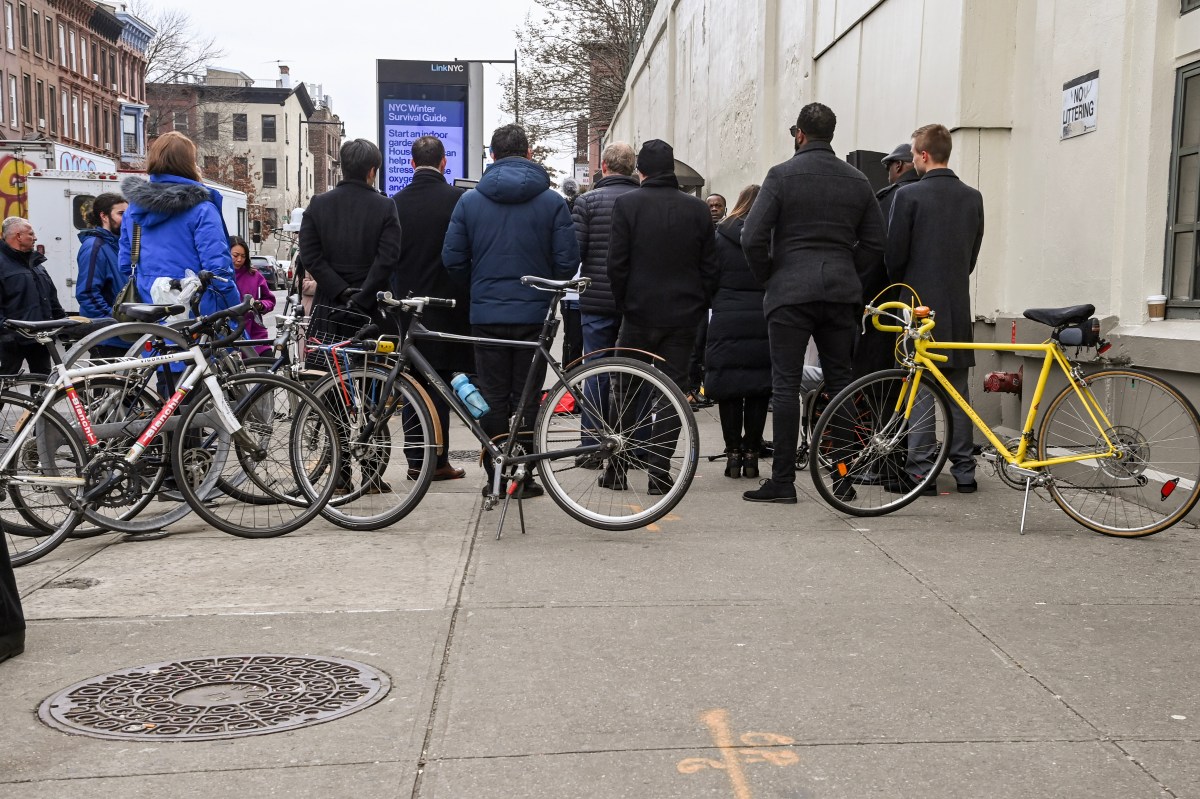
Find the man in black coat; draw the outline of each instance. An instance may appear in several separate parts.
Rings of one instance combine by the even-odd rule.
[[[616,344],[622,318],[614,301],[607,268],[613,208],[617,198],[638,188],[639,182],[633,175],[635,154],[631,146],[623,142],[613,142],[606,146],[601,156],[601,177],[591,190],[579,196],[574,202],[573,219],[581,257],[581,276],[592,280],[591,285],[579,298],[584,353],[601,351],[596,357],[610,356]],[[585,389],[595,406],[602,410],[607,410],[609,389],[606,377],[594,379]],[[585,433],[597,429],[597,422],[586,408],[582,420],[585,444],[595,443]],[[599,468],[600,459],[592,456],[581,456],[577,461],[583,468]]]
[[[862,314],[863,278],[879,265],[884,245],[883,221],[867,177],[835,155],[830,143],[836,126],[835,113],[819,102],[802,107],[793,133],[797,154],[769,171],[743,230],[742,245],[752,272],[765,288],[764,308],[768,320],[772,367],[775,454],[772,475],[759,489],[742,494],[747,501],[795,504],[795,457],[800,417],[799,401],[804,357],[810,337],[816,341],[827,390],[834,395],[852,381],[852,358]],[[849,481],[835,483],[835,491],[853,491]]]
[[[715,294],[719,272],[711,217],[706,203],[680,191],[674,169],[673,147],[658,139],[647,141],[637,155],[637,169],[641,176],[641,187],[617,198],[614,207],[607,269],[615,303],[623,317],[617,346],[649,351],[665,359],[656,364],[686,393],[689,361],[695,342],[696,328]],[[644,456],[649,476],[648,494],[664,494],[670,483],[670,459],[676,445],[681,419],[662,413],[653,425],[652,439],[659,443]],[[619,491],[627,487],[625,465],[610,463],[599,484]]]
[[[891,211],[885,262],[890,280],[909,284],[923,303],[936,313],[935,337],[944,341],[973,341],[973,319],[970,306],[969,278],[977,262],[984,231],[984,211],[981,193],[965,184],[947,167],[952,147],[951,133],[942,125],[928,125],[913,132],[912,154],[919,181],[896,192]],[[970,493],[976,490],[972,421],[952,404],[953,431],[949,447],[951,470],[960,493]],[[935,445],[931,432],[909,432],[908,474],[913,477],[925,475],[932,463]],[[961,395],[969,400],[968,383],[969,368],[975,364],[972,351],[949,351],[949,363],[940,368]],[[925,416],[914,408],[914,418]]]
[[[340,153],[343,178],[334,189],[315,196],[303,216],[299,237],[300,256],[305,268],[317,284],[314,300],[313,326],[320,331],[329,325],[328,307],[345,307],[352,299],[363,313],[375,307],[374,293],[389,284],[400,255],[401,230],[395,204],[376,190],[373,185],[383,158],[375,144],[362,138],[343,143]],[[359,291],[367,284],[376,288],[372,291]]]
[[[854,353],[854,377],[857,378],[876,371],[891,368],[896,365],[895,356],[896,335],[876,330],[871,324],[866,324]],[[882,188],[875,194],[886,227],[892,203],[898,189],[921,179],[913,168],[911,145],[906,142],[898,146],[880,161],[888,173],[889,185]],[[875,300],[876,305],[888,301],[900,299],[898,291],[894,289],[886,295],[879,296],[881,291],[890,284],[885,266],[881,262],[864,280],[864,304]]]
[[[391,278],[389,287],[395,297],[427,296],[457,300],[454,308],[427,307],[424,312],[423,324],[431,330],[453,334],[470,335],[469,309],[471,297],[465,286],[452,279],[445,269],[441,256],[446,232],[455,206],[465,190],[448,184],[445,178],[446,161],[444,144],[437,136],[422,136],[413,143],[411,163],[415,171],[409,185],[392,197],[405,238],[397,267]],[[422,341],[419,346],[422,353],[448,384],[454,372],[474,372],[474,350],[470,344],[430,341]],[[449,442],[450,409],[438,392],[430,390],[430,394],[442,431],[442,441]],[[449,465],[447,447],[438,457],[434,480],[458,479],[465,476],[465,471]],[[365,284],[357,302],[374,304],[375,285]],[[420,461],[409,460],[410,469],[420,469]]]
[[[7,217],[0,228],[0,307],[0,326],[5,319],[28,321],[41,321],[66,317],[60,304],[55,286],[44,266],[45,256],[35,251],[37,238],[30,223],[21,217]],[[44,374],[50,372],[51,362],[48,349],[16,332],[0,328],[0,374],[16,374],[27,362],[30,372]]]

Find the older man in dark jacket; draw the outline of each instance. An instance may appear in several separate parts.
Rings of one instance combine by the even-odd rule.
[[[638,188],[640,182],[632,175],[636,156],[631,146],[623,142],[614,142],[606,146],[601,156],[601,178],[591,190],[579,196],[574,203],[573,219],[581,257],[581,276],[591,280],[591,286],[579,297],[584,353],[599,352],[598,357],[612,355],[611,349],[616,345],[621,319],[614,300],[608,275],[607,264],[611,232],[613,207],[618,197]],[[596,407],[606,409],[609,388],[605,377],[596,379],[586,388]],[[585,431],[595,430],[598,424],[586,408],[581,422]],[[588,468],[598,468],[600,459],[592,456],[580,456],[579,465]],[[584,443],[592,443],[585,433]]]
[[[66,317],[65,312],[60,304],[54,284],[44,266],[47,257],[34,250],[37,238],[30,223],[21,217],[8,217],[2,222],[0,249],[0,327],[6,319],[29,321],[41,321]],[[50,372],[51,360],[46,348],[14,331],[0,328],[0,374],[16,374],[26,362],[31,372],[44,374]]]
[[[608,262],[608,272],[615,303],[623,315],[617,346],[649,351],[665,359],[657,365],[686,393],[688,378],[688,363],[695,343],[696,329],[716,290],[719,270],[716,257],[716,244],[708,206],[699,199],[680,191],[674,168],[673,148],[663,140],[646,141],[637,155],[637,167],[642,179],[641,188],[620,196],[614,204]],[[662,494],[671,487],[670,462],[682,420],[662,414],[655,420],[652,438],[658,443],[645,457],[649,479],[648,494]],[[600,484],[620,491],[627,487],[626,470],[630,464],[610,464]]]
[[[532,161],[528,137],[519,125],[505,125],[493,132],[490,148],[494,160],[475,189],[463,196],[453,211],[441,257],[449,273],[470,284],[470,319],[476,336],[533,341],[540,335],[551,297],[546,293],[520,283],[523,275],[564,280],[573,277],[579,266],[579,251],[570,212],[560,196],[551,189],[547,171]],[[484,430],[493,437],[507,432],[510,416],[517,411],[532,363],[528,349],[476,345],[476,385],[491,409],[479,421]],[[531,430],[537,406],[522,408],[520,430]],[[543,491],[529,476],[521,490],[524,497],[540,495]],[[537,362],[535,377],[538,387],[544,378],[545,363]],[[491,462],[484,464],[492,478]],[[492,479],[483,491],[490,494]]]
[[[382,155],[374,143],[357,138],[343,144],[340,153],[343,178],[333,190],[315,196],[303,216],[299,237],[300,256],[305,268],[317,284],[314,300],[313,325],[319,329],[328,323],[328,308],[345,306],[352,300],[364,311],[374,307],[374,299],[359,291],[365,284],[385,286],[394,273],[400,256],[401,229],[395,205],[372,186],[382,162]]]
[[[910,285],[923,303],[935,312],[937,338],[947,341],[973,341],[973,318],[970,307],[969,278],[976,265],[984,234],[984,210],[981,192],[963,183],[947,165],[952,149],[952,136],[943,125],[928,125],[913,132],[912,150],[915,169],[921,180],[896,192],[891,211],[886,252],[888,278]],[[952,436],[948,446],[952,473],[960,494],[976,491],[972,421],[956,406],[951,406]],[[909,433],[908,474],[915,478],[926,474],[933,461],[936,444],[931,433],[914,431]],[[964,398],[969,397],[968,372],[974,361],[973,351],[948,351],[949,361],[941,370]],[[930,413],[916,407],[913,417],[922,418]],[[936,494],[936,483],[931,483],[926,491]]]
[[[443,264],[441,254],[452,213],[465,190],[448,184],[445,177],[446,161],[444,144],[437,136],[422,136],[413,143],[411,161],[414,171],[411,183],[392,197],[404,235],[404,242],[395,271],[392,275],[373,274],[355,299],[355,303],[371,308],[375,307],[377,291],[388,287],[396,297],[429,296],[457,300],[454,308],[426,307],[422,322],[428,329],[455,334],[470,334],[469,309],[470,296],[463,285],[450,277]],[[420,345],[421,353],[448,383],[453,372],[474,372],[474,351],[470,344],[424,341]],[[465,471],[449,464],[447,447],[442,449],[434,473],[434,480],[458,479],[465,476]],[[429,394],[442,429],[442,441],[449,441],[449,408],[439,392],[430,390]],[[417,453],[410,453],[409,468],[419,470],[421,463]],[[383,277],[391,278],[387,284],[377,283]]]
[[[837,120],[830,108],[814,102],[802,108],[793,132],[797,155],[769,171],[743,230],[742,245],[752,271],[765,288],[764,309],[768,319],[773,377],[774,447],[773,476],[758,489],[742,495],[749,501],[795,504],[795,458],[800,416],[799,401],[804,357],[810,337],[815,339],[828,392],[837,393],[852,380],[852,358],[862,312],[863,278],[879,265],[884,245],[883,220],[866,176],[835,156],[831,144]],[[851,484],[838,484],[834,490],[853,491]]]

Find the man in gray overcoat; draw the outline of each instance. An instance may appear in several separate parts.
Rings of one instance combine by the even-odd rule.
[[[948,166],[953,142],[948,128],[938,124],[921,127],[912,134],[913,166],[922,179],[895,192],[891,210],[886,251],[886,266],[890,280],[909,284],[923,303],[936,313],[935,337],[944,341],[973,341],[973,322],[969,292],[969,278],[975,267],[984,234],[984,210],[981,192],[963,183]],[[973,422],[955,405],[951,405],[952,437],[948,445],[952,471],[959,493],[971,493],[977,489],[973,451]],[[912,431],[909,436],[908,474],[915,478],[925,475],[933,460],[935,445],[931,433]],[[968,375],[975,358],[972,351],[949,352],[949,362],[941,369],[958,392],[969,400]],[[936,481],[925,490],[936,494]],[[914,418],[924,417],[914,407]]]

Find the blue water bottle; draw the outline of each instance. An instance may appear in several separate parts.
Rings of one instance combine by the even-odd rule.
[[[451,381],[451,385],[470,412],[474,418],[478,419],[488,412],[490,408],[486,401],[476,387],[470,383],[466,374],[460,373],[455,373]]]

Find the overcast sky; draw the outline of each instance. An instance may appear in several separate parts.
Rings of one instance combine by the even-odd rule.
[[[225,53],[215,64],[239,70],[260,81],[275,81],[280,63],[289,66],[293,80],[322,84],[334,110],[345,121],[347,137],[377,140],[376,103],[376,59],[454,60],[512,59],[516,41],[515,30],[534,6],[533,0],[437,0],[421,3],[373,0],[337,0],[327,3],[244,0],[212,0],[188,4],[172,0],[149,0],[154,7],[182,8],[189,13],[198,32],[214,36]],[[496,126],[513,120],[498,113],[502,95],[497,81],[512,71],[511,65],[484,65],[484,142]],[[569,156],[551,162],[561,170],[569,169]]]

